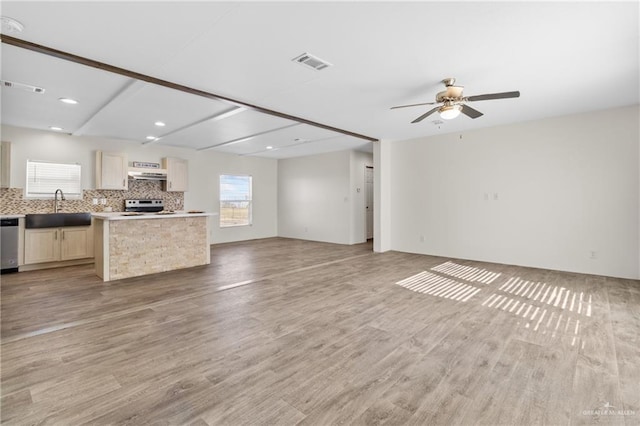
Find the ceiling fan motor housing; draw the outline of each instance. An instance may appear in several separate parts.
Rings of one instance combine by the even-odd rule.
[[[463,87],[461,86],[447,86],[445,90],[438,93],[437,92],[436,99],[437,102],[454,101],[462,101]]]

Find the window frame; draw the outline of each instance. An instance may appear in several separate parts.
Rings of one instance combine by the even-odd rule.
[[[221,173],[219,177],[218,187],[219,191],[218,197],[219,209],[219,215],[218,226],[221,228],[229,228],[249,226],[253,226],[253,175],[243,174]],[[223,200],[223,193],[222,186],[224,177],[243,178],[248,178],[249,190],[249,199],[229,199]],[[248,217],[246,223],[223,223],[223,203],[235,203],[248,203]]]
[[[63,192],[66,199],[73,200],[83,200],[82,177],[82,165],[79,163],[66,163],[50,161],[35,160],[27,159],[26,164],[25,173],[26,177],[24,191],[24,198],[32,200],[47,200],[54,199],[56,189],[61,189]],[[30,174],[31,164],[35,165],[40,164],[64,166],[72,166],[77,167],[77,180],[73,181],[79,192],[75,192],[67,186],[62,185],[62,189],[58,184],[57,188],[45,193],[46,192],[33,192],[34,188],[30,188],[34,183],[30,184],[30,180],[34,177]]]

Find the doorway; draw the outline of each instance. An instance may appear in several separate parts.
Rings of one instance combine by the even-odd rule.
[[[374,235],[373,229],[374,227],[374,222],[373,218],[374,212],[374,168],[371,166],[365,166],[365,214],[366,232],[365,230],[366,239],[369,240],[373,239]]]

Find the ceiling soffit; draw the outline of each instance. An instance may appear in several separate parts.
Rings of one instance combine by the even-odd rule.
[[[277,138],[278,131],[302,124],[338,135],[344,135],[367,142],[375,141],[375,138],[326,125],[292,115],[268,109],[241,101],[135,72],[2,34],[3,51],[12,52],[16,57],[29,55],[31,64],[28,69],[51,69],[50,64],[55,62],[60,70],[51,75],[66,75],[76,82],[79,74],[90,74],[99,70],[92,78],[85,78],[88,83],[74,91],[82,94],[83,114],[78,114],[76,121],[66,120],[64,130],[72,134],[98,136],[198,149],[218,149],[235,153],[239,151],[245,156],[261,149],[254,148],[238,149],[241,143],[270,135]],[[29,116],[26,111],[39,109],[61,110],[56,98],[45,106],[39,107],[32,102],[23,102],[14,98],[18,95],[8,90],[3,90],[3,99],[9,107],[3,110],[3,123],[27,127],[43,128],[44,125],[20,120],[18,116]],[[90,104],[85,103],[87,92],[99,99]],[[166,125],[160,129],[151,125],[158,120],[163,121]],[[48,81],[49,87],[60,88],[61,82]],[[37,74],[32,77],[35,82],[43,81]],[[284,142],[279,144],[281,150],[285,146]],[[9,68],[7,74],[14,74]],[[24,61],[15,60],[23,65]]]

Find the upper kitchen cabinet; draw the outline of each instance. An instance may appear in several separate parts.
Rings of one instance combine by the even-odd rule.
[[[10,171],[11,143],[2,141],[0,149],[0,187],[5,188],[10,188]]]
[[[128,190],[128,161],[126,153],[97,151],[96,154],[96,189],[111,190]]]
[[[188,191],[188,161],[180,158],[167,157],[162,159],[162,165],[167,171],[167,179],[164,185],[164,189],[167,191],[183,192]]]

